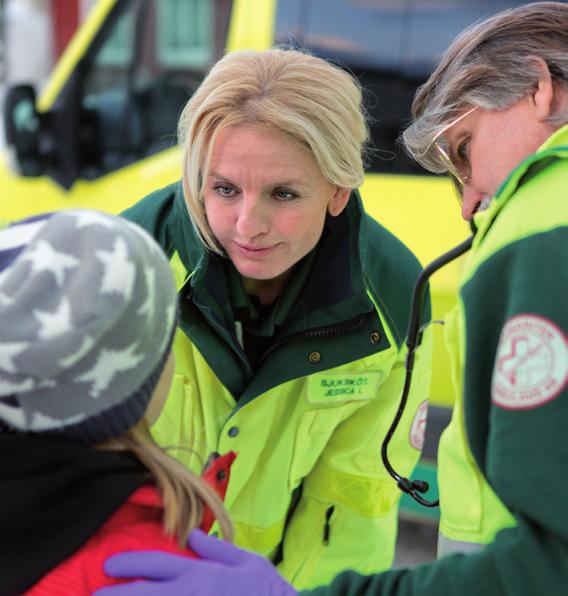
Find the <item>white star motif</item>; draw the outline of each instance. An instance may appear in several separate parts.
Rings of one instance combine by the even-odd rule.
[[[59,361],[59,364],[64,368],[68,368],[75,365],[78,362],[90,351],[94,344],[94,340],[90,335],[85,336],[81,345],[77,351],[64,358]]]
[[[4,293],[0,292],[0,306],[9,306],[15,303],[15,299],[10,297]]]
[[[102,392],[108,388],[115,376],[121,372],[130,370],[138,365],[145,357],[141,354],[134,354],[138,347],[138,342],[123,350],[110,350],[102,349],[97,359],[95,366],[89,371],[77,378],[78,381],[85,382],[91,382],[92,386],[89,393],[93,399],[98,398]]]
[[[39,412],[34,412],[33,417],[29,426],[30,430],[38,431],[54,429],[55,428],[60,428],[78,423],[86,418],[86,414],[81,414],[63,419],[54,418]]]
[[[71,307],[68,298],[63,298],[55,312],[51,313],[44,311],[37,310],[33,311],[34,317],[40,322],[41,328],[39,332],[39,337],[43,339],[47,339],[64,334],[72,329],[71,314]]]
[[[132,262],[128,258],[128,252],[126,243],[122,238],[118,238],[115,242],[112,251],[100,251],[96,252],[96,256],[103,263],[104,269],[101,291],[103,293],[121,293],[128,301],[132,294],[135,278],[135,268]]]
[[[22,260],[29,260],[32,265],[32,275],[41,271],[51,271],[55,277],[58,286],[62,286],[65,270],[77,267],[80,261],[71,255],[61,252],[56,251],[49,243],[43,240],[39,240],[34,248],[22,257]]]
[[[127,225],[133,230],[144,240],[147,245],[153,252],[157,251],[161,249],[155,239],[143,228],[137,224],[130,221],[126,221]]]
[[[112,221],[109,216],[95,211],[83,210],[85,211],[77,211],[69,213],[69,215],[74,216],[76,220],[76,226],[78,229],[93,225],[100,225],[109,228],[114,228],[116,223]]]
[[[16,367],[14,366],[13,359],[22,353],[30,344],[26,342],[0,342],[0,369],[1,369],[9,373],[16,373]]]
[[[33,239],[41,230],[46,225],[47,219],[35,222],[18,224],[2,230],[2,234],[0,236],[0,250],[5,250],[12,249],[29,244]]]
[[[175,305],[170,305],[166,311],[166,334],[163,339],[158,351],[161,355],[164,352],[170,339],[170,332],[175,314]]]
[[[6,380],[0,378],[0,396],[4,395],[4,396],[27,391],[31,390],[34,386],[34,382],[33,379],[26,379],[22,381],[18,382],[13,382]]]
[[[12,268],[8,267],[2,271],[0,271],[0,284],[2,284],[7,278],[11,271],[11,269]]]
[[[145,267],[144,272],[147,288],[147,292],[146,299],[141,307],[138,309],[137,314],[141,315],[145,315],[150,319],[153,317],[155,308],[155,284],[156,274],[155,269],[149,267]]]
[[[24,412],[17,408],[8,406],[0,402],[0,414],[4,420],[5,420],[12,426],[16,428],[21,430],[25,428],[25,421]]]

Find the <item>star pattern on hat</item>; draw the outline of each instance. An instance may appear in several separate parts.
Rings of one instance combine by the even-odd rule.
[[[176,305],[170,305],[166,310],[165,314],[167,323],[165,329],[167,330],[159,348],[159,353],[164,353],[165,350],[170,339],[169,331],[172,326],[176,312]]]
[[[0,369],[9,373],[15,373],[16,369],[13,360],[29,347],[29,342],[1,342],[0,344]]]
[[[112,251],[98,251],[95,253],[97,257],[103,264],[104,270],[101,288],[101,293],[118,293],[123,295],[127,301],[130,299],[132,294],[136,273],[134,264],[129,260],[127,246],[125,242],[122,238],[117,238],[113,246]]]
[[[91,397],[95,399],[99,397],[101,393],[109,387],[115,376],[122,372],[130,370],[137,366],[145,357],[141,354],[134,354],[138,348],[138,341],[123,350],[101,349],[96,362],[93,368],[76,379],[79,381],[93,383],[89,392]]]
[[[24,411],[18,408],[13,407],[3,404],[0,400],[0,415],[2,419],[6,421],[12,426],[19,429],[25,429],[25,416]]]
[[[0,285],[2,285],[7,278],[11,271],[11,270],[9,267],[1,271],[0,272]]]
[[[139,225],[133,222],[126,220],[127,225],[140,237],[143,239],[152,252],[156,252],[161,250],[161,248],[153,237],[143,228]]]
[[[154,316],[155,306],[155,298],[156,290],[155,286],[156,278],[156,272],[154,268],[148,267],[144,267],[144,273],[147,289],[146,299],[136,313],[140,315],[146,315],[150,319]]]
[[[0,237],[0,251],[2,251],[24,246],[33,240],[33,239],[41,230],[45,225],[48,219],[44,219],[39,221],[21,223],[2,230],[2,233]]]
[[[32,389],[35,384],[33,379],[29,378],[22,381],[14,382],[4,379],[0,377],[0,396],[12,395],[16,393],[28,391]]]
[[[110,219],[108,215],[99,213],[95,211],[90,211],[87,210],[83,211],[78,211],[70,213],[75,219],[76,226],[78,229],[94,225],[99,225],[111,229],[115,227],[115,223]]]
[[[64,297],[55,311],[52,313],[46,311],[34,310],[33,315],[40,323],[41,327],[39,333],[39,337],[43,339],[49,339],[66,333],[72,329],[71,312],[71,306],[69,300]]]
[[[61,419],[62,418],[57,418],[38,412],[34,412],[29,426],[30,430],[38,431],[47,430],[55,428],[61,428],[72,424],[76,424],[84,420],[87,417],[84,413]]]
[[[79,260],[71,255],[55,250],[51,244],[44,240],[38,240],[36,245],[30,250],[22,256],[22,260],[27,260],[31,262],[32,270],[32,275],[44,271],[50,271],[55,277],[58,286],[62,286],[65,270],[79,266]]]
[[[7,294],[0,292],[0,306],[9,306],[15,303],[15,299],[8,296]]]
[[[94,339],[90,335],[86,335],[83,339],[81,346],[75,352],[64,358],[59,361],[60,366],[66,369],[72,367],[84,357],[88,354],[94,345]]]

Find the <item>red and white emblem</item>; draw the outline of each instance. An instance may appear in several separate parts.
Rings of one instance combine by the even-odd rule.
[[[411,426],[410,433],[410,437],[409,437],[411,446],[418,450],[422,450],[424,444],[425,438],[427,420],[428,406],[428,401],[424,400],[418,407]]]
[[[563,332],[553,322],[535,315],[522,314],[511,318],[505,325],[502,331],[498,348],[492,382],[491,394],[493,403],[506,409],[530,409],[541,405],[553,399],[565,388],[568,365],[567,343]]]

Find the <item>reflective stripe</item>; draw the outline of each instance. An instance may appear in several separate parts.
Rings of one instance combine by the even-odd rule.
[[[438,535],[437,552],[437,557],[441,558],[448,555],[456,553],[462,553],[467,554],[476,552],[482,549],[486,545],[478,543],[455,540],[450,539],[441,534]]]
[[[242,547],[249,549],[262,554],[265,556],[269,556],[279,543],[281,539],[285,521],[285,517],[274,524],[265,528],[261,528],[236,521],[234,521],[235,535],[235,543]]]
[[[400,494],[395,482],[389,477],[385,479],[375,479],[338,472],[320,463],[305,480],[304,495],[324,496],[332,502],[340,502],[350,509],[363,516],[372,517],[383,515],[394,507],[399,498]]]

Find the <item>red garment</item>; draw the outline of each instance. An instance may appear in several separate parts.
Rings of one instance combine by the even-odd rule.
[[[33,596],[52,596],[56,594],[67,594],[75,596],[89,595],[98,588],[133,581],[111,578],[103,572],[103,563],[110,555],[130,550],[160,550],[195,557],[188,549],[178,549],[175,538],[164,536],[162,525],[163,507],[161,497],[154,486],[145,485],[134,492],[130,497],[105,523],[96,534],[89,539],[80,549],[45,576],[25,594]]]

